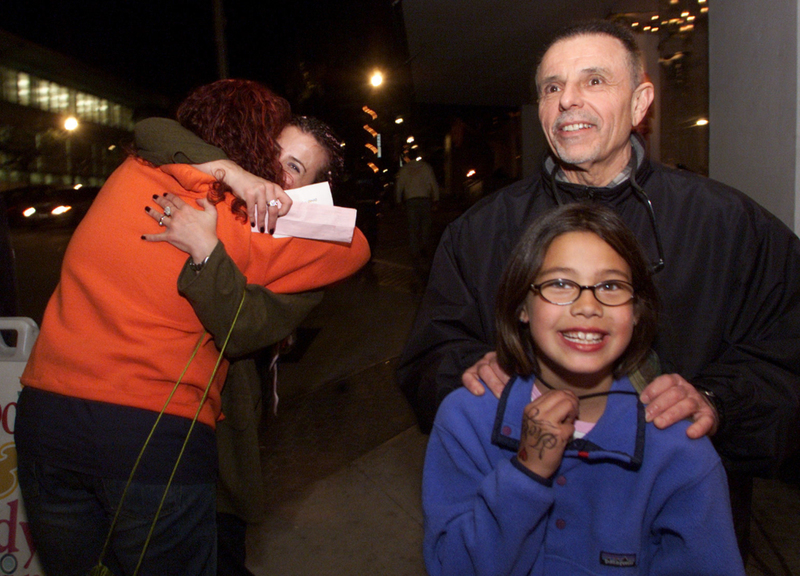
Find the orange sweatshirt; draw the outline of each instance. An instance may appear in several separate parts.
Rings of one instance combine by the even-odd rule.
[[[144,206],[156,207],[151,196],[171,192],[197,208],[196,199],[205,197],[214,179],[188,165],[169,165],[154,169],[131,157],[112,174],[74,234],[65,255],[59,283],[46,308],[41,331],[21,379],[24,385],[68,396],[160,411],[191,355],[203,329],[188,302],[177,293],[177,278],[188,255],[167,243],[151,243],[140,239],[142,234],[159,232],[158,224],[144,211]],[[229,254],[251,283],[260,284],[275,292],[288,293],[317,289],[355,273],[369,259],[369,246],[358,229],[349,245],[294,238],[275,239],[270,235],[251,232],[249,224],[237,220],[229,208],[232,200],[229,194],[218,206],[217,234]],[[167,409],[168,413],[193,419],[219,354],[208,334]],[[223,361],[198,420],[213,427],[220,412],[220,392],[227,370],[227,362]]]

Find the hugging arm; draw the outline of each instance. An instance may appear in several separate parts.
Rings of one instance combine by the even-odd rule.
[[[135,145],[139,156],[157,166],[174,163],[187,164],[200,164],[217,160],[226,160],[227,156],[223,150],[206,142],[175,120],[158,117],[152,117],[137,122],[134,128]]]
[[[204,327],[212,334],[218,347],[223,343],[243,296],[244,302],[226,350],[226,355],[231,358],[247,355],[281,340],[290,334],[322,299],[322,291],[288,295],[275,293],[260,286],[248,284],[246,278],[226,252],[223,244],[219,241],[200,272],[193,272],[187,262],[178,278],[178,288],[180,293],[187,298]]]
[[[292,201],[280,186],[248,172],[229,159],[223,150],[206,142],[174,120],[165,118],[148,118],[137,123],[134,128],[135,144],[139,156],[157,166],[175,163],[192,165],[203,172],[211,175],[229,186],[235,195],[245,201],[251,226],[257,226],[262,232],[274,230],[276,217],[285,215],[290,209]],[[280,207],[268,205],[274,200],[280,201]]]

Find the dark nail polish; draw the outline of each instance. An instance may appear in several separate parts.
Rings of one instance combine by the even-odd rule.
[[[273,228],[271,229],[270,229],[269,233],[272,235],[274,235],[275,229]]]
[[[148,206],[146,206],[145,209],[146,212],[150,212],[151,208]]]
[[[141,237],[142,240],[145,240],[145,236],[143,234]]]
[[[163,196],[166,197],[168,193],[166,191],[164,194],[163,192]]]
[[[155,194],[153,194],[152,197],[154,200],[158,199],[158,196]]]
[[[255,227],[255,222],[253,221],[250,222],[251,228]]]
[[[260,232],[263,233],[265,232],[265,228],[263,226],[260,228]]]

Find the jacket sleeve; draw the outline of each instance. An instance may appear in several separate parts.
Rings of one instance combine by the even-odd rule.
[[[426,291],[398,365],[397,374],[399,385],[415,411],[421,430],[430,432],[437,408],[447,394],[460,387],[462,373],[493,348],[493,325],[488,330],[481,315],[482,308],[488,305],[491,314],[493,306],[484,302],[484,296],[459,261],[456,252],[457,246],[450,226],[445,230],[435,255]]]
[[[800,414],[800,240],[774,218],[759,212],[750,216],[751,225],[739,229],[736,249],[729,265],[737,272],[724,303],[726,309],[724,335],[718,355],[690,381],[701,388],[707,388],[718,396],[722,410],[721,428],[712,439],[729,470],[761,475],[772,475],[785,457],[798,449],[800,438],[798,425]]]
[[[321,300],[323,295],[321,291],[289,295],[275,293],[258,285],[248,284],[246,278],[226,252],[223,243],[219,242],[201,271],[197,274],[188,267],[188,259],[178,278],[178,290],[189,301],[202,324],[213,336],[217,347],[221,348],[244,294],[244,303],[226,349],[226,357],[235,358],[252,353],[279,341],[289,335]]]
[[[716,465],[694,483],[683,486],[668,498],[651,525],[650,544],[654,549],[651,565],[645,573],[652,574],[680,576],[689,573],[710,576],[744,576],[745,572],[734,531],[729,502],[726,475],[719,460]]]
[[[216,160],[227,159],[227,155],[221,149],[206,142],[176,121],[168,118],[153,117],[138,121],[134,127],[135,146],[140,157],[157,166],[174,163],[185,164],[199,164]]]
[[[545,537],[547,513],[553,502],[552,487],[524,472],[503,453],[496,465],[486,451],[495,448],[483,445],[476,430],[461,412],[451,410],[453,405],[449,398],[441,407],[428,444],[424,468],[422,493],[425,529],[423,549],[426,568],[431,576],[495,575],[499,576],[528,575],[536,563]],[[486,418],[493,418],[490,409]]]

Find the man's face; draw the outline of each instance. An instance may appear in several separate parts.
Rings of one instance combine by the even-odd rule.
[[[284,172],[286,189],[292,189],[314,183],[318,174],[326,165],[328,161],[327,153],[314,136],[305,133],[295,126],[289,125],[283,129],[277,140],[281,148],[280,160]]]
[[[646,81],[634,90],[627,51],[618,39],[602,34],[577,36],[556,42],[546,53],[539,68],[537,78],[540,120],[546,137],[554,153],[561,161],[570,181],[593,185],[605,185],[624,168],[630,157],[629,137],[632,128],[641,121],[653,97],[653,85]]]

